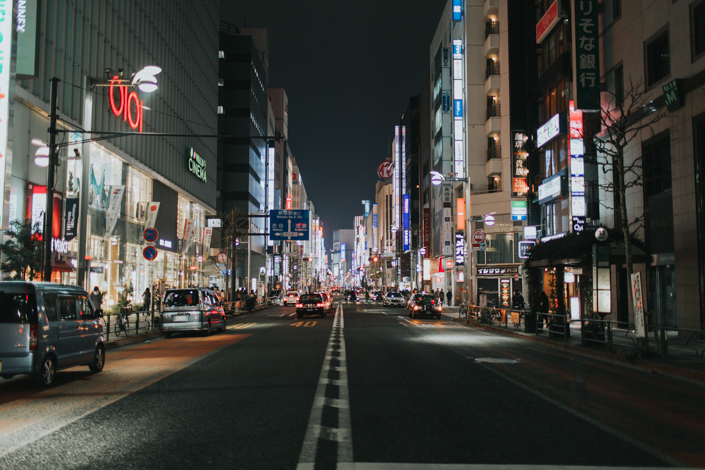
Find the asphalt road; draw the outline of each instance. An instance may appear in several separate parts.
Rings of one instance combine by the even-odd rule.
[[[442,320],[408,318],[401,308],[385,308],[378,304],[344,304],[325,318],[296,319],[293,307],[275,307],[232,319],[226,332],[207,337],[181,334],[108,352],[105,372],[93,376],[83,367],[60,372],[52,390],[37,390],[26,376],[0,382],[0,469],[225,468],[250,469],[460,469],[502,465],[496,468],[551,468],[562,466],[631,467],[705,466],[705,391],[699,386],[568,355],[561,351]]]

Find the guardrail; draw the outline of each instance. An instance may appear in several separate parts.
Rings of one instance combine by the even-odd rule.
[[[124,316],[127,320],[127,327],[126,336],[139,334],[141,329],[143,333],[152,331],[158,327],[160,316],[154,314],[157,312],[140,311],[142,312],[128,312],[117,314],[107,314],[103,316],[105,324],[104,332],[106,340],[110,340],[111,334],[115,335],[115,327],[118,320],[119,316]]]
[[[566,342],[578,339],[583,346],[600,346],[611,352],[617,349],[647,352],[661,356],[696,357],[705,361],[705,330],[672,327],[657,325],[648,325],[646,340],[638,338],[633,324],[628,324],[613,320],[604,320],[596,318],[588,318],[573,320],[563,315],[540,312],[527,323],[526,311],[514,309],[460,304],[460,318],[467,318],[487,325],[514,329],[537,335],[548,334],[548,336]]]

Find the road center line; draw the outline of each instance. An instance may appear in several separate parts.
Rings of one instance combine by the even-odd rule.
[[[301,451],[297,470],[309,470],[314,468],[319,439],[337,442],[337,459],[339,463],[351,463],[353,458],[351,425],[345,343],[343,335],[344,322],[342,305],[338,305],[323,364],[306,433]],[[325,427],[321,425],[324,405],[338,410],[338,428]],[[325,396],[328,385],[338,387],[338,399],[333,399]],[[329,379],[330,371],[338,371],[339,379]],[[329,353],[335,349],[339,356],[333,358]],[[337,366],[331,366],[331,360],[339,361]]]

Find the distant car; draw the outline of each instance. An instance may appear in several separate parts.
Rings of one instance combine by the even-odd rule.
[[[298,302],[299,295],[298,291],[292,290],[291,291],[287,291],[283,298],[283,304],[288,306],[289,305],[294,305]]]
[[[326,302],[323,295],[318,293],[312,294],[304,294],[300,296],[299,300],[296,304],[296,315],[299,320],[305,315],[317,315],[324,319],[326,315]]]
[[[323,297],[326,304],[326,309],[328,312],[332,312],[334,308],[333,300],[331,295],[327,292],[321,292],[322,297]]]
[[[382,292],[380,291],[373,291],[370,296],[371,300],[378,301],[382,301],[384,300],[384,296]]]
[[[398,306],[402,307],[405,305],[406,301],[404,297],[401,293],[397,292],[389,292],[384,298],[383,302],[383,306]]]
[[[184,289],[169,289],[165,292],[162,303],[160,329],[164,337],[169,337],[176,332],[199,331],[209,335],[215,330],[225,331],[227,326],[225,314],[220,301],[213,290],[202,288],[186,288]]]
[[[434,296],[427,294],[415,294],[410,300],[408,304],[408,311],[409,317],[414,318],[421,315],[427,315],[434,316],[440,320],[442,313],[442,308],[439,302]]]

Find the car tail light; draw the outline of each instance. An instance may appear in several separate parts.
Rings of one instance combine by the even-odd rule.
[[[298,303],[294,306],[297,308],[303,308],[303,304]]]
[[[38,348],[38,324],[36,323],[32,323],[31,322],[30,327],[29,349],[32,350],[36,351]]]
[[[434,305],[435,303],[434,299],[433,301],[432,299],[431,304]]]
[[[322,307],[325,305],[322,303],[318,303],[317,302],[316,307]]]

